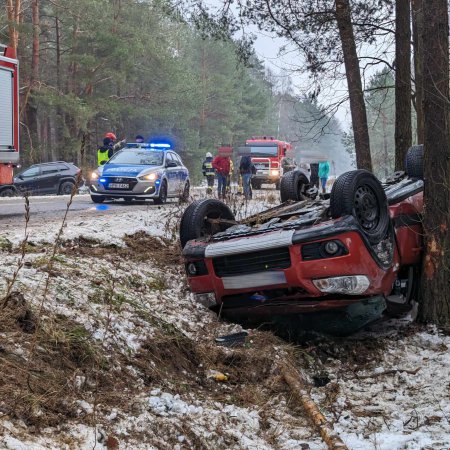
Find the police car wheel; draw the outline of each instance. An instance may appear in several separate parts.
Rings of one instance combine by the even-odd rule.
[[[186,202],[189,200],[190,188],[190,184],[188,180],[185,185],[182,193],[180,196],[180,202]]]
[[[103,203],[105,200],[105,198],[101,196],[95,195],[91,195],[91,200],[95,203]]]
[[[166,203],[167,197],[167,183],[164,179],[161,185],[159,193],[159,197],[154,199],[154,203],[157,204],[162,204]]]

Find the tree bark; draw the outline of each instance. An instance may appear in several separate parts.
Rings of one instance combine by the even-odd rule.
[[[351,12],[349,0],[336,0],[336,18],[343,52],[346,75],[349,93],[350,106],[354,136],[357,166],[360,169],[372,170],[369,135],[367,121],[367,117],[358,58],[357,54],[353,28],[351,20]]]
[[[395,66],[395,170],[404,170],[405,159],[407,151],[412,146],[411,109],[411,90],[410,45],[411,38],[410,19],[410,0],[396,0],[396,27],[395,36],[396,44],[395,57],[396,61]]]
[[[18,26],[20,22],[21,14],[21,0],[6,0],[6,6],[7,16],[9,24],[8,26],[10,46],[17,50],[18,46],[19,38],[19,33]]]
[[[423,25],[423,19],[422,0],[412,0],[412,14],[413,36],[414,62],[415,100],[417,144],[424,144],[424,128],[423,105]]]
[[[450,155],[449,104],[449,70],[448,5],[447,0],[427,0],[423,5],[423,62],[424,110],[424,169],[425,189],[424,194],[425,212],[423,221],[425,250],[422,273],[420,318],[426,322],[430,322],[443,326],[450,326],[450,285],[449,281],[450,269]]]

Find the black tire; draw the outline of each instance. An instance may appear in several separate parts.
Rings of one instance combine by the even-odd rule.
[[[17,195],[17,191],[13,188],[11,187],[7,187],[9,188],[4,188],[4,189],[0,191],[0,197],[13,197]]]
[[[305,194],[308,187],[308,181],[305,175],[301,171],[296,170],[287,172],[281,179],[280,190],[281,202],[285,202],[289,200],[298,201],[302,200],[306,198]]]
[[[372,173],[365,170],[353,170],[340,175],[333,185],[330,197],[330,213],[332,218],[338,218],[347,215],[353,215],[371,244],[376,244],[385,238],[389,227],[389,219],[387,199],[385,192],[380,182]]]
[[[253,189],[257,189],[257,190],[261,189],[262,185],[262,182],[260,180],[252,179],[251,180],[251,185]]]
[[[154,199],[154,203],[159,205],[162,204],[166,203],[167,199],[167,184],[166,180],[163,180],[160,188],[159,195],[158,197]]]
[[[64,181],[66,182],[62,182],[59,188],[58,195],[71,195],[75,183],[74,183],[70,181]]]
[[[99,204],[104,202],[105,201],[105,197],[97,195],[92,195],[91,193],[91,199],[94,203],[98,203]]]
[[[188,201],[189,200],[190,190],[190,185],[189,181],[186,181],[183,191],[181,194],[179,199],[181,203],[184,203]]]
[[[214,199],[203,199],[194,202],[186,208],[181,219],[180,226],[180,240],[182,248],[191,240],[206,236],[210,236],[220,231],[224,231],[232,225],[228,223],[214,225],[204,219],[208,218],[213,219],[222,219],[234,221],[235,217],[229,207],[221,201]]]
[[[406,172],[410,178],[423,179],[423,145],[416,145],[409,148],[406,155],[405,168]]]

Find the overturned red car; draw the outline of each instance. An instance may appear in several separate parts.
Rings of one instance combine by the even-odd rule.
[[[372,173],[364,170],[356,170],[344,173],[336,181],[328,198],[314,199],[313,189],[305,185],[305,178],[290,171],[281,184],[282,198],[287,201],[276,207],[237,222],[227,205],[217,200],[207,199],[194,202],[185,210],[180,226],[180,236],[189,284],[193,292],[212,309],[230,320],[248,322],[282,322],[287,319],[302,328],[340,334],[351,332],[381,315],[389,303],[407,308],[416,297],[419,266],[421,262],[422,242],[421,214],[423,210],[423,146],[414,146],[407,153],[406,172],[397,172],[382,184]]]

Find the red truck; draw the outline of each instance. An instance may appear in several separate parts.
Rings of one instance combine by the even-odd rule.
[[[256,173],[252,178],[252,187],[255,189],[260,189],[263,183],[271,184],[275,184],[277,189],[279,189],[281,177],[282,177],[281,161],[292,148],[291,144],[287,142],[278,140],[273,137],[262,136],[264,137],[253,137],[245,142],[245,146],[238,149],[239,155],[250,155],[254,164],[256,169]]]
[[[17,164],[19,160],[19,85],[18,76],[19,64],[16,55],[15,49],[0,44],[0,196],[2,197],[14,195],[16,191],[13,185],[13,169]]]

